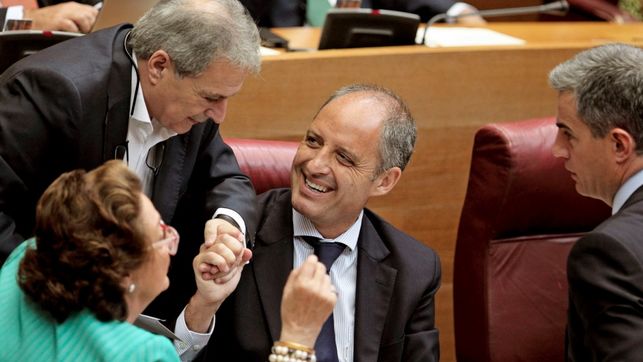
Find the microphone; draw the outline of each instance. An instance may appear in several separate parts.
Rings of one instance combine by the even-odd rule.
[[[446,13],[438,14],[432,17],[427,23],[423,33],[422,39],[420,44],[425,44],[426,36],[429,28],[436,22],[443,21],[451,22],[460,18],[471,16],[479,16],[483,18],[531,14],[547,13],[552,15],[565,16],[569,8],[569,3],[565,0],[558,1],[541,5],[520,7],[483,10],[451,16]]]

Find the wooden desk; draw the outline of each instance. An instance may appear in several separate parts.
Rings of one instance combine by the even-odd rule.
[[[482,124],[555,115],[556,94],[547,85],[547,73],[556,65],[584,49],[611,41],[621,41],[643,45],[643,25],[616,25],[601,23],[493,23],[488,28],[527,40],[527,44],[522,46],[456,48],[431,48],[417,46],[290,53],[265,58],[260,76],[247,80],[240,94],[230,100],[229,112],[222,131],[224,136],[269,139],[300,140],[314,114],[331,92],[343,85],[356,82],[378,83],[394,90],[406,100],[418,124],[418,140],[415,153],[399,184],[390,195],[372,201],[368,206],[398,227],[437,250],[442,259],[443,273],[442,286],[437,297],[437,323],[440,330],[443,361],[455,361],[453,327],[452,280],[454,251],[459,216],[467,184],[473,134]],[[315,29],[278,29],[278,33],[290,39],[293,46],[308,47],[315,46],[319,32]]]

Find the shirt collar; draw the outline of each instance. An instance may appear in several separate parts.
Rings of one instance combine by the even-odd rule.
[[[146,124],[152,127],[153,131],[161,141],[165,140],[173,136],[177,135],[177,133],[164,127],[156,120],[150,118],[147,108],[142,88],[135,67],[138,68],[138,64],[136,54],[134,51],[132,54],[132,60],[134,64],[132,68],[132,75],[131,92],[132,96],[136,91],[136,97],[130,97],[130,110],[135,98],[136,100],[134,107],[133,112],[130,118],[133,120],[142,124]]]
[[[614,197],[612,205],[612,215],[618,212],[630,197],[639,187],[643,186],[643,170],[641,170],[632,176],[619,188]]]
[[[293,208],[293,229],[295,237],[306,236],[311,236],[319,238],[323,240],[330,240],[323,237],[315,227],[311,221]],[[339,242],[346,245],[352,252],[356,247],[361,229],[363,214],[363,209],[356,220],[347,230],[332,241]]]

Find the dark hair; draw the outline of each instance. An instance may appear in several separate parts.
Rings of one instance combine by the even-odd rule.
[[[18,273],[19,285],[29,298],[50,314],[60,323],[72,314],[86,308],[93,312],[99,320],[106,321],[115,319],[124,320],[127,315],[122,279],[143,263],[148,254],[142,226],[138,221],[141,205],[141,183],[122,161],[113,160],[88,173],[78,170],[65,173],[53,182],[44,192],[37,205],[35,234],[37,247],[26,252]]]

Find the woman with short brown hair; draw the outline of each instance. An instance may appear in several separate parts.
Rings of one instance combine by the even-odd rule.
[[[168,287],[167,271],[170,257],[178,248],[178,235],[174,229],[165,225],[149,199],[143,194],[139,180],[121,161],[111,161],[91,172],[74,171],[63,174],[45,192],[37,205],[35,237],[21,244],[7,261],[0,272],[0,324],[4,331],[0,351],[0,360],[154,360],[179,360],[171,342],[163,337],[154,335],[130,324],[156,296]]]

